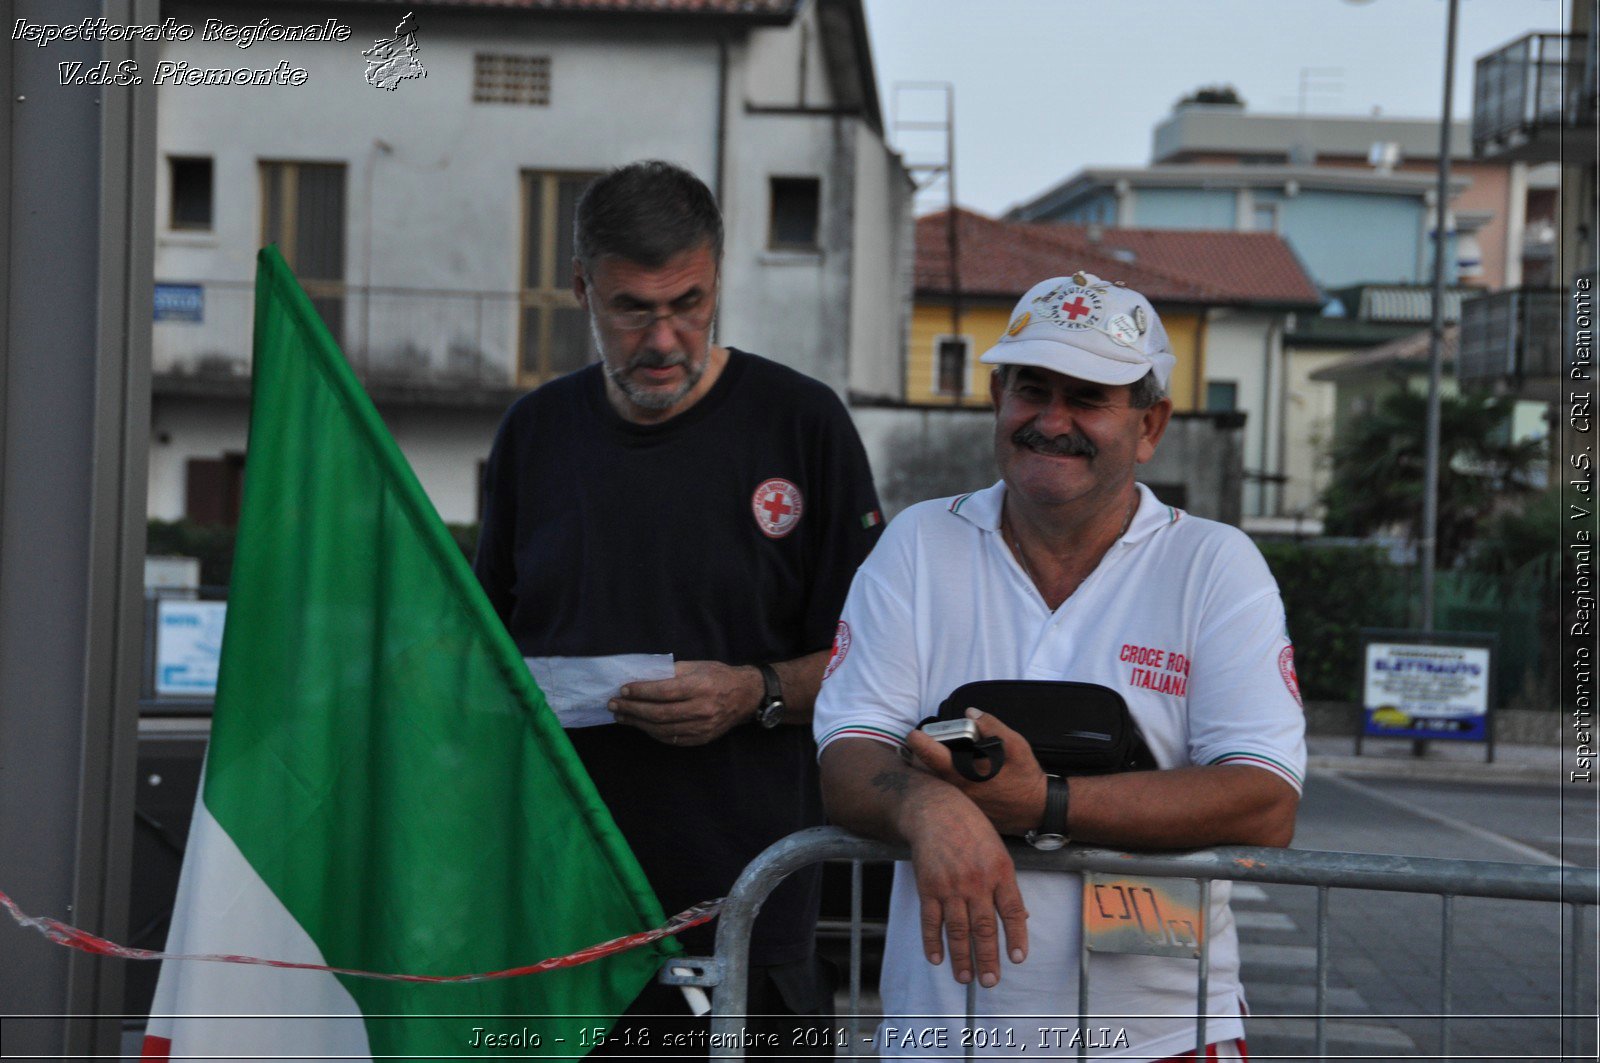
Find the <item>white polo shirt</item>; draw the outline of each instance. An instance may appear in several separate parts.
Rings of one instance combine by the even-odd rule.
[[[1242,763],[1271,772],[1300,790],[1305,765],[1304,724],[1281,600],[1266,562],[1242,531],[1165,506],[1140,484],[1140,503],[1128,529],[1074,593],[1052,613],[999,535],[1003,481],[976,493],[918,504],[898,515],[854,578],[813,722],[819,750],[844,737],[868,738],[894,745],[963,683],[989,679],[1072,680],[1106,685],[1121,692],[1161,768]],[[1029,915],[1029,957],[1021,967],[1003,966],[1000,986],[978,992],[978,1016],[1039,1016],[1011,1021],[1019,1055],[1041,1053],[1035,1029],[1070,1024],[1077,1011],[1081,880],[1077,875],[1024,871],[1017,875]],[[1155,1059],[1193,1048],[1198,966],[1194,960],[1097,954],[1090,967],[1091,1012],[1106,1018],[1088,1025],[1126,1031],[1126,1045],[1095,1048],[1095,1055]],[[918,919],[920,906],[910,865],[896,866],[882,984],[887,1027],[946,1026],[948,1048],[909,1047],[902,1032],[878,1046],[884,1056],[958,1056],[966,995],[946,964],[932,968],[923,955]],[[1237,941],[1224,881],[1212,891],[1208,1042],[1242,1036]]]

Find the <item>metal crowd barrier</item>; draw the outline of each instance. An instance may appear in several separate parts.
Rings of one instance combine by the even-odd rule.
[[[1600,871],[1570,867],[1251,847],[1226,847],[1183,853],[1138,853],[1075,847],[1044,853],[1019,844],[1011,850],[1017,868],[1193,881],[1199,884],[1200,912],[1205,914],[1211,880],[1304,886],[1317,888],[1315,1004],[1315,1056],[1326,1056],[1329,949],[1329,891],[1336,888],[1440,895],[1442,940],[1439,1026],[1440,1056],[1449,1055],[1453,902],[1459,896],[1563,903],[1572,906],[1571,963],[1577,971],[1584,909],[1600,904]],[[860,838],[833,826],[804,830],[777,842],[746,867],[728,897],[719,919],[714,957],[671,961],[679,973],[663,973],[661,982],[714,988],[710,1055],[742,1060],[741,1031],[747,1005],[748,946],[752,924],[765,898],[789,873],[830,858],[853,860],[850,1003],[852,1036],[859,1018],[861,940],[860,861],[909,860],[908,848]],[[1208,933],[1202,927],[1194,957],[1200,960],[1199,999],[1204,1001]],[[1197,1007],[1197,1048],[1204,1059],[1206,1007]],[[967,1020],[974,1020],[976,979],[967,988]],[[1568,986],[1567,1015],[1577,1013],[1575,978]],[[1080,978],[1080,1012],[1087,1010],[1087,984]]]

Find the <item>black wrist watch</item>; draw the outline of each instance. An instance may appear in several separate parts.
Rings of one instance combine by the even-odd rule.
[[[777,727],[781,721],[786,707],[783,697],[779,678],[774,668],[767,664],[759,664],[755,666],[761,673],[765,687],[762,699],[757,709],[755,719],[764,728],[769,729]]]
[[[1043,851],[1059,850],[1068,843],[1068,805],[1069,791],[1067,779],[1052,775],[1046,775],[1047,789],[1045,806],[1040,826],[1025,833],[1025,840],[1034,848]]]

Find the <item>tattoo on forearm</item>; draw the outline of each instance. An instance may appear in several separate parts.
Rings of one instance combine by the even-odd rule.
[[[871,785],[880,792],[904,795],[907,791],[910,779],[906,771],[886,770],[877,774],[871,781]]]

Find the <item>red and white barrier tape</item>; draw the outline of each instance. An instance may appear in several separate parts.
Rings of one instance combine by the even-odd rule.
[[[20,925],[38,930],[53,942],[93,954],[140,960],[186,960],[229,963],[326,972],[378,980],[417,983],[471,983],[524,976],[545,971],[573,967],[675,935],[710,921],[718,915],[725,899],[703,902],[673,917],[658,928],[627,935],[529,965],[489,972],[451,975],[430,975],[380,972],[237,955],[215,954],[182,954],[127,947],[48,917],[32,917],[23,912],[7,894],[0,890],[0,902]]]

